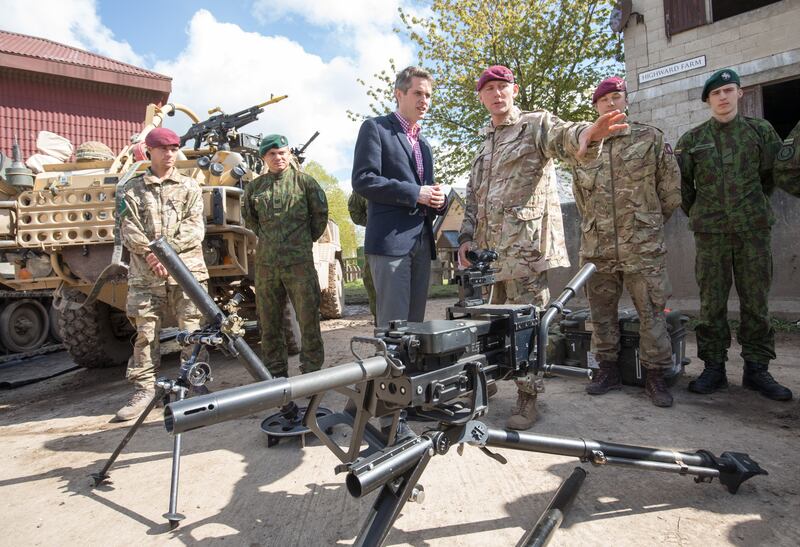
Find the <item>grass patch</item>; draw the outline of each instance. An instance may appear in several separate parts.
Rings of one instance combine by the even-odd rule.
[[[345,302],[348,304],[355,304],[364,305],[368,304],[368,296],[362,280],[360,279],[355,281],[345,284]],[[458,285],[434,285],[429,288],[428,299],[457,297],[458,289]]]

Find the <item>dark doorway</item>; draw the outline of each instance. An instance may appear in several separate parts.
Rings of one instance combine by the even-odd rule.
[[[800,79],[795,79],[773,84],[762,85],[763,117],[771,123],[782,139],[786,138],[791,130],[800,120]]]
[[[712,0],[712,15],[713,21],[716,21],[737,15],[749,11],[763,7],[770,4],[776,3],[781,0]]]

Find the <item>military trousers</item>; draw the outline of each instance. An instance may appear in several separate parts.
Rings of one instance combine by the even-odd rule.
[[[528,277],[512,279],[497,282],[489,288],[483,290],[487,292],[491,291],[491,304],[532,304],[540,308],[544,308],[548,304],[550,295],[546,270],[539,272],[532,272]]]
[[[624,286],[630,295],[639,318],[639,360],[646,369],[666,369],[672,366],[672,349],[670,336],[668,332],[664,308],[671,291],[666,269],[660,271],[643,273],[630,273],[618,271],[607,273],[596,272],[587,280],[586,291],[590,306],[592,325],[591,347],[596,359],[616,362],[620,349],[620,335],[618,311],[619,302]]]
[[[153,287],[141,287],[129,286],[126,305],[126,314],[137,332],[132,355],[128,362],[126,378],[140,389],[153,387],[160,365],[160,334],[163,314],[166,309],[172,310],[177,319],[179,328],[190,332],[201,328],[202,315],[192,301],[187,298],[179,285],[165,285]],[[187,346],[181,351],[181,361],[187,360],[191,356],[193,347]],[[197,359],[208,362],[208,351],[203,349]],[[202,282],[203,287],[207,290],[207,282]]]
[[[731,338],[727,315],[727,303],[732,283],[734,283],[740,300],[740,322],[736,337],[742,348],[741,355],[744,360],[764,364],[775,358],[774,331],[771,325],[768,310],[768,299],[773,270],[771,247],[771,229],[761,229],[744,232],[730,233],[695,233],[696,255],[695,271],[700,293],[700,319],[695,330],[696,334],[699,358],[705,362],[725,363]]]
[[[324,350],[320,327],[320,287],[316,271],[312,262],[303,262],[283,267],[257,263],[255,270],[255,284],[259,325],[261,333],[261,349],[263,362],[273,376],[288,376],[288,353],[285,341],[284,311],[288,297],[295,311],[301,335],[300,368],[303,373],[319,370],[324,362]]]

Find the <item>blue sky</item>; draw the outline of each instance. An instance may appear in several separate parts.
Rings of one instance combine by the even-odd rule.
[[[168,1],[140,0],[133,2],[110,0],[0,0],[0,29],[38,36],[84,49],[165,74],[173,78],[170,100],[187,105],[200,114],[217,105],[231,112],[266,100],[271,95],[288,94],[290,98],[270,107],[248,130],[254,133],[285,133],[292,143],[302,143],[316,130],[322,132],[307,155],[320,163],[349,190],[349,177],[358,124],[348,119],[347,110],[367,114],[370,102],[357,78],[370,81],[372,74],[388,68],[390,57],[401,67],[414,61],[413,45],[392,30],[399,25],[398,6],[419,13],[419,0],[350,0],[346,2],[319,0],[227,0],[222,2],[178,0]],[[183,130],[189,123],[176,118],[169,121],[176,130]]]

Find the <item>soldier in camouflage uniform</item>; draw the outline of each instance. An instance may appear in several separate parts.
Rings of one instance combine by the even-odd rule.
[[[738,115],[738,101],[742,96],[738,75],[731,68],[716,71],[706,82],[702,92],[702,100],[708,103],[713,118],[683,134],[675,149],[682,175],[682,207],[688,216],[690,229],[695,232],[696,254],[695,268],[701,303],[700,320],[696,328],[698,356],[706,365],[701,375],[689,384],[689,391],[706,395],[728,385],[725,368],[731,338],[727,318],[727,299],[734,279],[739,296],[741,320],[737,335],[744,364],[742,385],[775,400],[790,400],[792,391],[777,383],[768,371],[769,361],[775,358],[774,335],[768,312],[768,296],[772,278],[771,227],[775,220],[768,197],[773,188],[773,164],[781,141],[768,121]]]
[[[348,208],[351,219],[356,225],[362,226],[366,226],[367,222],[367,199],[353,191],[348,201]],[[369,266],[369,261],[365,259],[362,274],[364,285],[368,295],[370,312],[375,320],[377,316],[376,313],[376,293],[374,284]]]
[[[774,167],[774,177],[775,185],[796,197],[800,197],[800,123],[799,121],[787,138],[784,141],[777,155]]]
[[[300,369],[304,373],[319,370],[325,360],[319,318],[320,288],[313,260],[312,245],[324,232],[328,219],[328,209],[326,197],[319,185],[311,176],[300,171],[290,163],[290,152],[287,139],[280,135],[267,135],[260,143],[259,151],[268,170],[246,186],[243,201],[243,216],[247,225],[258,237],[255,265],[255,285],[261,334],[261,346],[263,361],[273,376],[288,376],[288,358],[284,335],[283,313],[288,295],[296,313],[301,333]]]
[[[129,361],[126,376],[137,388],[128,403],[115,415],[118,421],[130,420],[139,416],[155,393],[155,381],[160,362],[159,336],[163,311],[166,306],[176,314],[180,329],[191,331],[200,328],[201,314],[146,246],[151,240],[164,236],[198,281],[205,285],[208,275],[202,252],[202,243],[205,231],[201,190],[196,181],[179,173],[174,167],[180,139],[172,130],[157,127],[148,134],[145,141],[151,156],[151,167],[143,174],[132,179],[125,185],[121,212],[121,235],[123,243],[130,252],[130,264],[128,276],[127,315],[137,331],[133,354]],[[181,359],[187,359],[191,353],[191,348],[184,348]],[[207,353],[203,353],[200,360],[207,360]]]
[[[576,204],[582,218],[581,263],[593,262],[598,271],[586,282],[593,326],[592,350],[599,362],[599,369],[586,389],[589,394],[602,394],[622,386],[617,360],[620,347],[618,304],[624,285],[631,296],[640,320],[640,361],[647,370],[645,390],[656,406],[670,407],[673,399],[662,373],[672,365],[672,350],[664,310],[670,291],[665,262],[664,223],[681,204],[679,168],[670,147],[664,141],[662,131],[647,125],[631,122],[630,127],[606,139],[599,159],[573,168],[573,185]],[[626,111],[627,96],[624,78],[612,77],[602,81],[592,96],[593,105],[600,115],[613,110]]]
[[[585,155],[590,141],[600,141],[612,131],[625,126],[616,124],[625,117],[617,112],[600,117],[595,124],[564,122],[546,111],[523,112],[512,103],[520,90],[510,70],[502,66],[492,66],[483,72],[477,83],[478,97],[491,116],[491,123],[483,130],[484,142],[473,163],[467,190],[464,219],[459,234],[459,260],[462,265],[469,264],[465,253],[472,248],[491,248],[499,253],[492,303],[533,304],[543,308],[549,299],[546,271],[550,268],[569,265],[552,158],[576,159]],[[542,384],[530,378],[517,381],[518,399],[506,426],[512,429],[528,429],[536,419],[535,401]],[[594,145],[587,156],[596,158],[600,148]]]

